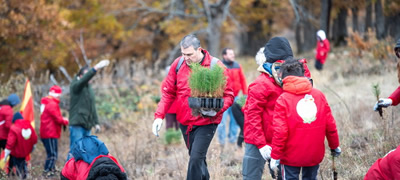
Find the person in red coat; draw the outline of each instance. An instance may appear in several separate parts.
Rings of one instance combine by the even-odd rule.
[[[378,111],[379,108],[383,107],[385,108],[389,106],[395,106],[399,104],[400,102],[400,86],[387,98],[380,98],[378,102],[375,103],[374,110],[377,111]],[[395,46],[394,51],[397,57],[400,58],[400,40],[399,38]],[[400,68],[400,61],[397,66],[398,70],[398,77],[400,78],[400,71],[399,66]],[[400,79],[399,80],[400,83]]]
[[[17,175],[24,179],[25,179],[27,175],[26,158],[33,150],[34,146],[37,142],[37,136],[35,131],[31,124],[31,122],[23,119],[21,113],[17,112],[13,118],[14,123],[11,127],[9,133],[6,147],[5,152],[4,160],[7,161],[7,158],[10,154],[9,169],[8,167],[10,173],[14,165],[17,169]]]
[[[61,135],[61,126],[68,126],[68,120],[62,117],[59,105],[60,100],[59,99],[62,93],[62,89],[59,86],[55,85],[50,88],[49,95],[41,99],[41,106],[40,111],[41,109],[40,124],[40,137],[42,141],[46,151],[47,155],[44,166],[44,170],[43,175],[47,177],[53,176],[56,170],[56,161],[58,157],[58,140]]]
[[[323,66],[326,60],[328,53],[330,50],[330,44],[328,40],[324,31],[323,30],[319,30],[317,33],[317,38],[316,53],[315,57],[316,61],[315,62],[315,68],[320,71],[323,69]]]
[[[231,84],[235,98],[236,100],[241,90],[243,94],[247,96],[248,92],[247,86],[246,79],[243,72],[242,67],[239,63],[235,61],[235,54],[233,49],[229,48],[224,48],[222,52],[223,57],[222,61],[227,68],[229,80],[231,81]],[[224,113],[220,124],[217,129],[218,135],[218,139],[221,146],[224,148],[226,135],[228,134],[228,143],[234,144],[237,139],[239,126],[237,124],[232,111],[232,109],[230,106]],[[227,119],[228,115],[230,117],[229,124],[229,129],[227,134],[226,129],[228,124]]]
[[[224,73],[227,77],[227,71],[222,62],[211,56],[208,51],[200,47],[200,41],[195,35],[187,35],[181,40],[180,44],[182,56],[184,60],[177,72],[176,70],[181,57],[178,57],[172,64],[168,74],[164,81],[162,89],[162,97],[155,113],[155,119],[152,127],[152,131],[158,138],[158,133],[161,128],[163,120],[168,109],[175,100],[178,102],[177,113],[177,119],[180,123],[180,128],[190,155],[187,173],[187,179],[210,179],[209,174],[207,169],[206,156],[209,146],[214,136],[215,131],[218,125],[221,121],[223,112],[233,104],[234,95],[228,80],[226,82],[227,84],[223,94],[224,103],[222,109],[217,112],[214,110],[202,110],[200,116],[194,116],[188,102],[191,91],[188,80],[190,75],[191,70],[189,65],[193,63],[198,63],[205,67],[209,67],[214,64],[224,68]]]
[[[12,108],[20,103],[20,101],[19,97],[15,94],[11,94],[5,99],[0,102],[0,153],[3,148],[4,150],[7,143],[7,139],[9,131],[10,128],[12,124],[13,114],[13,110]]]
[[[332,115],[331,110],[325,97],[322,92],[312,87],[311,83],[304,75],[304,69],[301,62],[294,60],[287,60],[281,65],[281,70],[283,81],[283,92],[276,101],[273,118],[272,127],[273,132],[271,158],[270,169],[275,170],[281,164],[282,179],[299,179],[299,174],[302,173],[302,179],[316,179],[318,172],[319,164],[323,159],[325,152],[325,147],[324,142],[326,136],[330,148],[335,156],[340,155],[341,151],[339,144],[339,139],[335,120]]]
[[[400,146],[399,146],[395,149],[394,149],[386,154],[383,158],[378,159],[370,168],[366,174],[364,178],[364,180],[374,180],[378,179],[383,180],[393,180],[400,179]]]

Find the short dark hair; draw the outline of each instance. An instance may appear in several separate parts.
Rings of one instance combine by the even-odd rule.
[[[79,76],[83,75],[85,71],[89,69],[89,67],[90,66],[86,65],[80,69],[77,75],[78,76]]]
[[[190,34],[186,36],[181,40],[180,45],[181,47],[186,48],[184,49],[191,47],[189,46],[193,46],[194,49],[196,49],[200,47],[200,42],[198,38],[194,35],[192,34]]]
[[[226,55],[227,54],[227,50],[234,50],[231,48],[227,47],[222,50],[222,55]]]
[[[281,69],[282,75],[282,79],[283,79],[288,76],[292,75],[293,76],[297,76],[301,77],[304,76],[304,68],[303,63],[302,63],[297,60],[289,59],[291,60],[286,60],[282,65],[280,69]]]

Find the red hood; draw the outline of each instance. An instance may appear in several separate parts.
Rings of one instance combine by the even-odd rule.
[[[312,86],[309,80],[305,77],[292,76],[288,76],[283,79],[283,90],[294,94],[303,94],[311,92]]]

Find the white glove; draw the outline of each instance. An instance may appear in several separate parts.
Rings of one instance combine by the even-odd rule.
[[[280,163],[280,160],[276,160],[272,158],[271,159],[270,164],[270,168],[274,171],[276,171],[277,170]]]
[[[377,101],[374,107],[374,111],[377,111],[378,109],[378,107],[385,107],[385,108],[391,105],[392,105],[392,99],[388,98],[380,98],[378,102]]]
[[[155,119],[152,126],[152,130],[153,134],[157,136],[158,138],[159,134],[158,133],[160,130],[163,122],[162,119],[158,118],[156,119]]]
[[[201,109],[201,113],[203,116],[207,116],[212,117],[216,115],[218,113],[216,111],[211,109],[209,110],[207,110]]]
[[[7,158],[10,154],[12,152],[8,149],[5,149],[4,151],[5,153],[4,158],[4,162],[7,162]]]
[[[110,61],[108,60],[103,60],[101,61],[93,67],[96,69],[97,70],[105,67],[109,65]]]
[[[338,157],[341,153],[342,152],[340,147],[335,148],[337,149],[331,149],[331,155],[335,157]]]
[[[265,146],[259,149],[260,153],[264,159],[265,160],[267,160],[271,158],[271,152],[272,148],[268,145],[265,145]]]
[[[100,127],[101,126],[97,124],[96,126],[95,124],[95,133],[99,133],[101,129]]]

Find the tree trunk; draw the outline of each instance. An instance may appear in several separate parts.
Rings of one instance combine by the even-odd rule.
[[[371,0],[367,0],[366,3],[367,3],[366,10],[365,23],[365,27],[364,32],[366,32],[364,36],[364,39],[367,39],[368,38],[367,33],[369,29],[372,29],[372,4]]]
[[[241,37],[241,43],[239,43],[241,46],[241,54],[246,55],[254,56],[261,47],[264,47],[265,44],[267,39],[269,39],[268,34],[267,37],[263,36],[258,33],[263,31],[262,27],[262,23],[260,21],[251,25],[252,29],[244,33]]]
[[[310,21],[311,20],[305,20],[307,21],[303,21],[303,37],[304,37],[302,45],[303,51],[307,51],[311,50],[315,47],[316,41],[316,29]]]
[[[386,24],[385,22],[387,29],[387,33],[397,41],[400,37],[400,25],[399,27],[400,21],[400,13],[396,14],[398,15],[394,15],[392,16],[386,17]]]
[[[329,34],[329,32],[330,26],[329,28],[330,22],[330,14],[331,10],[332,2],[331,0],[321,0],[321,10],[320,29],[325,31],[325,32],[328,38]]]
[[[302,46],[302,40],[301,36],[302,32],[302,26],[300,22],[298,22],[297,24],[296,22],[295,32],[295,36],[297,49],[297,53],[300,54],[304,52],[304,50]]]
[[[345,39],[347,36],[347,26],[346,22],[347,14],[347,9],[345,8],[341,8],[343,9],[340,9],[338,16],[334,21],[334,28],[332,33],[333,35],[334,46],[339,46],[346,45],[346,43]]]
[[[386,37],[385,24],[385,18],[383,12],[382,4],[381,0],[377,0],[375,3],[375,17],[376,21],[375,25],[376,29],[376,37],[378,40],[382,39]]]
[[[352,13],[352,28],[354,32],[358,32],[359,31],[358,28],[358,9],[357,7],[353,7],[352,9],[351,7]]]

